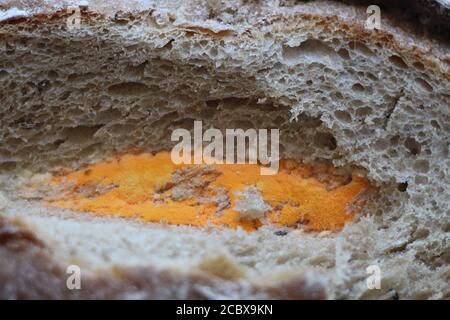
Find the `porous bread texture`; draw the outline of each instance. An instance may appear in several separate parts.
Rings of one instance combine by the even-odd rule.
[[[214,250],[222,247],[232,262],[246,268],[250,277],[264,277],[274,269],[300,273],[310,269],[328,279],[327,288],[330,298],[379,298],[391,289],[396,290],[401,298],[448,298],[449,256],[449,156],[450,110],[448,48],[410,36],[384,22],[381,31],[363,30],[365,11],[342,5],[319,1],[286,9],[273,9],[265,2],[237,7],[231,1],[226,10],[216,12],[205,3],[193,18],[168,9],[135,13],[120,12],[112,18],[85,13],[80,30],[66,30],[67,13],[59,13],[50,18],[33,16],[27,20],[1,23],[0,82],[1,157],[5,174],[2,187],[12,202],[2,215],[23,217],[63,261],[79,260],[88,268],[117,264],[124,260],[162,265],[166,267],[192,266],[210,253],[207,247],[196,243],[216,239]],[[308,160],[327,159],[336,165],[355,164],[367,170],[369,178],[382,189],[360,219],[336,234],[308,234],[291,231],[283,238],[266,228],[250,234],[239,231],[221,230],[210,233],[185,227],[145,226],[132,227],[129,223],[105,219],[100,222],[79,216],[69,219],[45,215],[47,210],[32,202],[27,205],[15,198],[6,182],[23,174],[16,173],[25,167],[46,170],[62,164],[76,166],[120,151],[129,146],[158,150],[170,148],[170,132],[175,128],[192,126],[194,119],[203,119],[207,125],[222,128],[281,128],[282,156]],[[378,264],[382,271],[382,290],[367,290],[366,267]],[[140,244],[143,230],[169,240],[160,242],[155,257]],[[195,255],[183,259],[184,250],[197,250]],[[124,237],[133,241],[133,246],[127,246]],[[88,240],[97,238],[95,247]],[[401,182],[403,193],[395,187]]]
[[[213,228],[209,230],[156,224],[146,224],[114,218],[94,218],[65,211],[50,209],[31,203],[6,201],[6,206],[14,208],[0,218],[0,265],[7,264],[0,271],[0,298],[20,298],[19,292],[27,298],[114,298],[189,299],[198,298],[221,299],[266,299],[271,298],[302,299],[324,299],[324,281],[313,272],[295,272],[280,266],[272,271],[272,276],[263,278],[257,275],[261,270],[249,268],[249,262],[244,263],[236,258],[246,259],[244,251],[254,250],[257,238],[248,238],[244,230],[219,232]],[[78,292],[65,289],[65,269],[71,265],[78,265],[81,269],[83,290]],[[39,249],[15,243],[9,244],[7,240],[18,238],[11,232],[17,229],[17,225],[38,245]],[[27,290],[25,283],[29,282],[31,275],[22,275],[16,283],[11,275],[24,272],[38,274]],[[21,249],[30,250],[40,256],[38,260],[22,258]],[[14,223],[3,231],[4,218]],[[18,256],[11,255],[8,246],[14,251],[19,246]],[[57,282],[41,288],[42,282]],[[152,279],[150,286],[146,283],[148,278]],[[44,270],[51,275],[42,274],[42,266]],[[267,245],[264,254],[270,251]],[[34,293],[45,291],[45,295]]]
[[[232,281],[222,276],[215,276],[192,272],[174,272],[170,270],[161,270],[153,266],[136,266],[129,267],[117,265],[111,270],[104,269],[96,274],[91,273],[85,269],[81,269],[81,290],[69,290],[66,283],[67,279],[66,265],[57,262],[52,256],[53,250],[37,238],[35,233],[27,229],[21,219],[6,220],[0,216],[0,284],[0,296],[4,299],[218,299],[223,298],[244,299],[267,299],[271,298],[286,299],[324,299],[323,285],[311,274],[304,274],[287,282],[283,281],[276,283],[255,284],[243,279]],[[208,259],[201,268],[220,270],[219,266],[227,263],[227,259]],[[230,274],[230,267],[227,271]]]
[[[447,272],[445,268],[435,268],[432,273],[423,263],[413,263],[413,252],[403,252],[402,235],[395,237],[389,229],[385,230],[375,228],[377,221],[371,215],[354,224],[346,226],[342,232],[314,234],[285,229],[286,235],[279,235],[276,228],[264,227],[253,233],[237,230],[209,228],[205,229],[157,224],[143,224],[127,220],[99,217],[44,207],[37,203],[7,199],[4,204],[2,216],[12,220],[17,220],[49,249],[45,250],[64,271],[71,264],[79,265],[86,278],[107,277],[114,269],[144,268],[149,266],[157,270],[164,270],[186,275],[200,273],[208,278],[221,279],[234,283],[247,282],[251,285],[268,286],[306,276],[311,286],[316,288],[312,293],[307,291],[303,294],[310,297],[325,288],[329,298],[382,298],[393,290],[401,298],[431,298],[430,292],[435,294],[434,298],[439,298],[446,289],[445,279]],[[367,290],[365,268],[375,263],[383,270],[382,290]],[[221,291],[225,288],[212,288],[210,298],[234,298],[240,293],[235,291],[213,295],[214,290]],[[181,297],[173,294],[172,298]]]

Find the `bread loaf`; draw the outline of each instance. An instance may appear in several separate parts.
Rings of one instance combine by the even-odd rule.
[[[392,296],[402,299],[449,299],[449,207],[450,57],[448,33],[448,1],[413,1],[409,11],[380,0],[381,20],[379,28],[367,28],[366,1],[216,1],[196,0],[174,1],[91,1],[82,4],[65,1],[5,1],[0,4],[0,218],[0,297],[11,299],[48,298],[53,299],[102,298],[182,298],[381,299]],[[72,170],[82,170],[88,165],[137,149],[152,154],[172,149],[171,133],[178,128],[192,129],[194,120],[201,120],[210,128],[280,128],[280,157],[315,167],[319,162],[346,171],[359,172],[374,190],[366,195],[364,207],[341,230],[307,230],[304,225],[284,226],[265,224],[250,233],[242,228],[182,225],[150,222],[116,216],[84,213],[47,204],[39,190],[29,193],[29,186]],[[82,276],[80,291],[67,288],[67,266],[79,265]],[[381,287],[375,289],[368,286],[371,265],[380,269]],[[265,205],[262,212],[247,211],[252,219],[270,209]],[[80,20],[72,24],[76,8],[80,8]],[[395,20],[398,9],[403,11],[404,20]]]

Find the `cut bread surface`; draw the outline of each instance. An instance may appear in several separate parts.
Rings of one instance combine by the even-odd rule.
[[[346,223],[352,221],[358,205],[363,205],[362,193],[368,189],[368,182],[362,177],[350,174],[333,175],[333,168],[325,165],[303,166],[292,160],[281,161],[281,171],[271,175],[260,175],[260,165],[250,164],[177,165],[173,163],[169,152],[161,152],[154,155],[144,153],[136,155],[129,154],[106,160],[76,171],[56,176],[51,180],[28,186],[28,192],[35,198],[39,189],[45,189],[43,199],[48,205],[84,212],[92,212],[98,214],[140,219],[144,221],[200,226],[212,225],[244,228],[249,231],[255,230],[266,223],[281,227],[302,224],[310,231],[339,230]]]
[[[381,30],[364,30],[365,9],[323,1],[276,9],[264,2],[234,6],[231,2],[218,12],[199,2],[187,1],[186,6],[177,10],[156,7],[139,12],[119,12],[111,16],[84,11],[80,30],[67,30],[67,12],[1,22],[0,82],[3,89],[0,94],[2,190],[4,206],[0,215],[19,221],[42,241],[50,257],[62,265],[77,264],[93,273],[119,266],[152,266],[159,269],[190,273],[200,272],[228,283],[284,280],[307,273],[311,281],[326,289],[329,298],[379,298],[394,289],[401,298],[448,298],[449,164],[448,153],[450,128],[448,47],[409,34],[383,20]],[[345,218],[328,228],[308,217],[309,223],[315,230],[330,229],[337,232],[306,232],[307,222],[295,229],[275,224],[263,224],[251,233],[241,229],[211,227],[194,217],[187,222],[198,221],[202,228],[170,225],[76,213],[80,211],[107,213],[115,205],[114,213],[132,214],[106,196],[101,204],[98,194],[90,194],[100,181],[93,179],[92,189],[77,188],[46,201],[67,209],[51,208],[41,202],[42,197],[22,199],[24,186],[53,178],[36,177],[36,173],[50,173],[64,167],[74,171],[58,177],[83,176],[89,167],[95,175],[105,161],[130,147],[136,147],[157,154],[171,148],[170,133],[180,127],[190,129],[194,120],[202,120],[210,128],[280,128],[281,157],[312,166],[319,161],[336,168],[355,167],[364,169],[366,179],[380,190],[344,227]],[[382,290],[368,290],[366,267],[378,265],[382,272]],[[306,181],[305,194],[317,187],[323,192],[333,192],[349,184],[327,191],[324,182]],[[258,191],[266,207],[274,207],[270,190],[256,187],[250,193]],[[243,184],[239,190],[229,190],[227,197],[236,197],[233,208],[238,208],[246,190]],[[116,179],[100,187],[104,196],[115,192]],[[323,200],[316,210],[325,215],[333,213]],[[176,208],[176,213],[183,225],[189,210]],[[278,184],[282,198],[293,184]],[[186,14],[198,5],[202,8],[193,17]],[[332,201],[343,209],[349,202]],[[161,213],[148,220],[160,221]],[[304,208],[304,198],[298,198],[298,204]],[[148,216],[155,213],[153,203]],[[177,197],[173,190],[167,198]]]

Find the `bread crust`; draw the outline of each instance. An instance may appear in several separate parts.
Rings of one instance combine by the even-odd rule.
[[[450,3],[440,0],[402,0],[393,2],[388,0],[335,0],[333,1],[307,1],[310,2],[317,2],[319,6],[329,6],[332,12],[335,4],[340,2],[356,7],[364,9],[371,5],[377,5],[381,7],[382,12],[388,16],[393,21],[397,23],[403,22],[403,26],[409,27],[417,33],[425,33],[429,36],[436,36],[444,41],[450,29]],[[6,0],[0,5],[0,9],[5,10],[12,8],[28,11],[34,14],[42,13],[46,14],[71,5],[84,4],[80,1],[60,0]],[[91,0],[88,7],[93,11],[110,15],[118,11],[136,11],[150,9],[160,6],[163,2],[154,1],[152,2],[144,2],[137,0],[119,1]],[[288,0],[281,0],[279,6],[303,5],[305,1],[301,2]],[[209,3],[200,1],[199,4],[206,8],[210,7]],[[261,0],[254,3],[257,5],[264,5],[267,1]],[[306,3],[313,6],[318,5],[313,3]],[[194,3],[197,1],[185,1],[186,3],[190,2]]]
[[[393,49],[416,61],[421,61],[425,65],[450,80],[450,43],[447,36],[450,26],[449,19],[450,9],[439,2],[414,0],[411,5],[414,8],[423,8],[429,15],[427,20],[395,17],[395,12],[406,9],[402,2],[393,7],[387,6],[384,1],[378,1],[386,7],[387,15],[382,14],[381,29],[368,30],[364,26],[367,17],[365,1],[354,1],[359,4],[355,6],[335,1],[324,0],[304,3],[298,6],[292,14],[288,11],[282,12],[266,7],[264,14],[266,23],[282,22],[285,30],[295,29],[298,22],[304,19],[314,21],[320,25],[332,24],[343,30],[356,40],[365,40],[369,38]],[[53,21],[68,18],[72,13],[65,10],[67,2],[61,0],[49,1],[37,0],[31,4],[27,1],[19,1],[15,0],[0,5],[0,9],[18,8],[30,11],[30,15],[13,17],[0,21],[0,27],[9,24],[44,24],[48,21]],[[89,23],[99,22],[108,20],[118,12],[131,17],[136,17],[153,12],[155,8],[151,6],[145,6],[137,0],[128,2],[118,1],[111,5],[103,0],[89,2],[89,7],[81,7],[83,18]],[[203,28],[203,31],[209,31],[208,27],[201,27],[207,17],[203,15],[189,17],[185,24]],[[435,32],[427,31],[427,21],[442,22],[437,28],[434,23]],[[200,2],[200,7],[205,8],[209,13],[207,4]],[[210,34],[214,36],[215,32],[211,30]],[[258,27],[258,22],[255,23],[254,27]]]

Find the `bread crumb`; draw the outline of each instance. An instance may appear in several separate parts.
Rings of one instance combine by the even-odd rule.
[[[234,193],[242,198],[236,200],[236,206],[233,208],[240,213],[240,220],[252,220],[261,219],[265,217],[265,213],[272,208],[268,205],[267,205],[259,191],[254,187],[246,187],[243,192]]]

